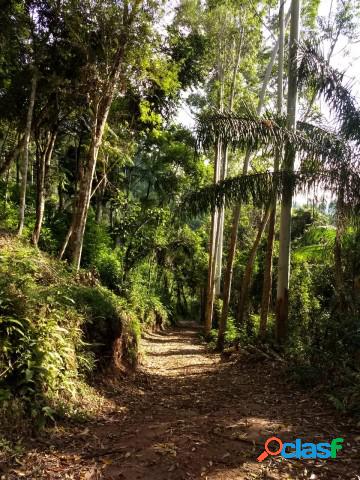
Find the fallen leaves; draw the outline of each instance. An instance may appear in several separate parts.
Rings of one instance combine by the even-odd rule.
[[[250,479],[295,480],[350,479],[353,472],[360,471],[358,452],[360,438],[359,431],[354,431],[354,421],[347,426],[342,425],[331,410],[328,415],[319,401],[315,402],[303,392],[297,392],[280,380],[278,373],[263,365],[237,362],[221,363],[218,355],[205,353],[194,331],[170,331],[166,336],[151,334],[151,341],[143,341],[149,355],[144,358],[144,368],[135,379],[124,381],[112,395],[107,385],[106,395],[112,398],[106,403],[107,409],[91,422],[76,426],[65,424],[50,432],[48,439],[29,442],[18,463],[13,462],[14,469],[7,470],[3,480],[107,480],[116,479],[177,480],[227,480]],[[274,434],[289,435],[293,438],[315,438],[327,431],[326,436],[340,432],[345,435],[346,428],[353,433],[345,437],[350,446],[337,461],[310,462],[286,460],[276,456],[261,465],[256,462],[256,455],[263,443],[263,439]]]
[[[173,443],[158,443],[153,446],[153,449],[158,453],[162,455],[169,455],[175,457],[177,456],[177,448],[175,444]]]

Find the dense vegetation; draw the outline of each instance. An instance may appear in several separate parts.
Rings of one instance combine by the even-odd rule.
[[[319,1],[305,0],[301,8],[302,30],[298,33],[299,1],[291,1],[291,23],[283,2],[268,0],[180,1],[178,6],[158,1],[10,0],[0,10],[0,208],[1,234],[0,279],[0,400],[4,419],[9,405],[18,416],[30,416],[42,424],[45,418],[76,413],[97,373],[111,375],[137,366],[141,329],[160,328],[186,318],[204,323],[204,337],[217,350],[249,343],[286,358],[290,374],[305,386],[332,385],[331,399],[338,408],[358,411],[360,399],[359,261],[360,233],[357,219],[360,189],[358,160],[360,123],[360,111],[342,72],[332,67],[331,59],[341,39],[352,43],[359,39],[357,2],[335,1],[327,17],[318,17]],[[196,127],[178,119],[189,113],[196,118]]]

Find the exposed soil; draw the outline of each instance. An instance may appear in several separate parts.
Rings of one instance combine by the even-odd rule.
[[[208,353],[200,341],[196,328],[189,324],[186,328],[172,330],[159,334],[147,334],[143,341],[144,356],[143,365],[135,378],[124,381],[121,390],[116,393],[110,388],[108,407],[96,420],[81,426],[57,427],[47,439],[29,441],[28,449],[17,464],[0,471],[0,478],[12,480],[22,478],[38,480],[45,479],[181,480],[202,479],[214,480],[267,479],[360,479],[360,425],[334,412],[313,394],[308,394],[287,383],[279,363],[265,362],[253,356],[245,358],[235,355],[224,362],[218,354]],[[255,460],[263,450],[264,440],[275,435],[284,441],[299,438],[311,442],[329,441],[337,437],[344,437],[344,447],[336,460],[285,460],[280,457],[269,457],[261,464]]]

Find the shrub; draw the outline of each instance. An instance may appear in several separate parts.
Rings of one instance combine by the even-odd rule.
[[[115,292],[120,292],[121,288],[122,281],[123,275],[122,263],[120,257],[120,252],[117,250],[112,250],[108,249],[110,250],[105,250],[99,253],[98,257],[95,262],[95,266],[98,272],[101,283],[110,289]]]
[[[63,408],[65,398],[69,409],[74,398],[81,396],[85,388],[85,378],[101,366],[136,365],[140,326],[135,316],[127,313],[127,304],[104,287],[82,285],[63,263],[49,258],[38,251],[15,239],[2,240],[3,246],[0,261],[0,371],[1,375],[0,402],[3,406],[17,403],[17,412],[22,410],[38,424]]]

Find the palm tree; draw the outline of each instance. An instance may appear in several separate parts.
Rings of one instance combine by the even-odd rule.
[[[348,199],[352,205],[356,205],[356,199],[354,195],[359,185],[359,177],[357,171],[352,168],[350,147],[336,135],[316,126],[303,122],[298,122],[297,131],[290,130],[284,126],[285,120],[279,116],[274,117],[269,114],[261,117],[249,111],[248,116],[241,116],[227,112],[213,112],[209,115],[202,115],[199,119],[197,128],[199,148],[208,149],[220,138],[224,144],[243,149],[255,150],[260,148],[272,151],[279,151],[283,144],[289,144],[293,150],[298,152],[301,163],[300,170],[296,172],[285,170],[278,172],[267,172],[263,174],[244,175],[218,182],[215,186],[206,187],[199,192],[192,193],[186,200],[187,211],[197,214],[208,210],[209,206],[213,209],[239,202],[246,203],[251,201],[257,206],[273,205],[284,189],[307,188],[314,185],[318,185],[337,193],[345,178],[351,179],[353,189],[348,189],[347,194]],[[260,228],[263,230],[266,220],[266,216]],[[254,256],[253,251],[249,263],[253,263]]]

